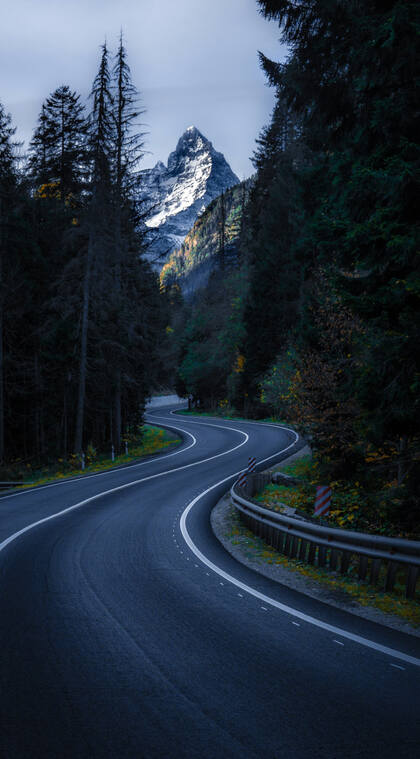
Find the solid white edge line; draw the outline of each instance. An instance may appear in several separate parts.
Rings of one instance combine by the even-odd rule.
[[[179,523],[182,536],[190,549],[201,562],[218,575],[249,594],[289,615],[314,626],[345,638],[354,642],[415,666],[420,666],[420,659],[383,645],[371,640],[324,622],[278,601],[256,590],[226,572],[209,560],[198,548],[191,538],[186,525],[186,521],[189,513],[200,500],[211,491],[240,474],[239,471],[221,480],[205,490],[190,502],[182,514]],[[273,455],[258,462],[258,464],[264,463],[290,449],[300,437],[294,431],[284,427],[278,427],[282,429],[287,429],[295,434],[296,440],[290,445]]]
[[[187,435],[192,438],[193,442],[185,448],[180,449],[168,454],[162,454],[152,459],[134,464],[124,465],[108,469],[106,471],[72,477],[67,478],[59,481],[52,481],[47,484],[39,486],[34,485],[23,490],[9,495],[3,495],[0,499],[0,503],[8,499],[25,495],[48,488],[50,489],[59,486],[71,484],[83,480],[83,481],[108,475],[125,470],[134,470],[140,467],[178,455],[185,452],[196,445],[197,441],[193,434],[180,427],[173,425],[171,420],[171,428],[183,432]],[[159,427],[163,425],[156,424]]]
[[[22,528],[5,539],[0,544],[0,552],[4,550],[8,545],[22,535],[38,526],[69,513],[98,499],[104,496],[124,490],[144,482],[187,469],[221,457],[229,454],[246,444],[249,439],[249,435],[243,431],[235,428],[227,428],[233,431],[237,432],[245,438],[241,443],[226,451],[174,469],[152,475],[103,491],[73,505],[53,514],[36,521]],[[178,430],[184,432],[192,437],[194,442],[190,447],[196,444],[196,438],[190,433],[178,426]]]
[[[323,622],[277,601],[254,589],[225,572],[204,556],[191,539],[186,526],[186,518],[195,504],[209,492],[240,474],[244,470],[239,471],[221,480],[205,490],[190,502],[182,514],[179,523],[182,536],[190,549],[200,561],[217,574],[249,594],[290,615],[315,626],[341,636],[360,644],[416,666],[420,666],[420,660],[362,637]],[[242,434],[245,438],[241,443],[227,451],[199,461],[149,476],[99,493],[58,512],[28,525],[10,536],[0,543],[0,552],[22,535],[40,525],[60,517],[97,500],[106,495],[127,489],[143,482],[184,470],[229,454],[246,444],[249,439],[249,435],[243,431],[223,425],[210,425],[200,422],[200,424],[228,429]],[[294,430],[278,425],[264,423],[260,426],[271,426],[292,432],[295,436],[295,442],[278,452],[258,462],[258,464],[264,463],[293,447],[300,437]],[[196,440],[192,434],[182,428],[173,427],[191,436],[195,442],[184,451],[196,444]],[[182,451],[178,451],[161,458],[166,458]]]

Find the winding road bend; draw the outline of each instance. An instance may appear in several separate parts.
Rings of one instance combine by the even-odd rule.
[[[11,494],[0,499],[0,614],[1,652],[0,759],[108,759],[240,759],[341,759],[349,757],[418,759],[420,734],[419,706],[420,640],[345,613],[255,574],[226,553],[209,528],[211,507],[230,486],[251,455],[271,463],[291,452],[296,443],[296,433],[271,425],[174,416],[167,407],[149,413],[149,420],[181,430],[184,442],[178,449],[133,466]]]

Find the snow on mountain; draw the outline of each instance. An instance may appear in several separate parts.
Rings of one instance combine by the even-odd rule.
[[[153,168],[142,171],[142,196],[149,211],[146,218],[146,224],[150,231],[151,243],[149,253],[152,260],[158,258],[157,265],[160,269],[170,252],[181,245],[197,218],[212,200],[228,188],[239,182],[223,155],[215,150],[211,142],[202,135],[196,127],[190,126],[179,139],[175,151],[169,155],[167,167],[161,160]]]

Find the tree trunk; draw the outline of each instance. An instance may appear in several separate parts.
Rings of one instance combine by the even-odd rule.
[[[121,450],[121,431],[122,427],[121,420],[121,373],[119,369],[117,371],[117,382],[115,394],[115,419],[114,423],[115,439],[115,446],[117,451],[120,452]]]
[[[44,417],[43,399],[43,385],[39,355],[37,351],[34,360],[34,368],[36,396],[36,434],[38,455],[41,459],[44,456],[46,447],[45,442]]]
[[[5,451],[4,448],[5,435],[4,426],[4,361],[3,310],[3,290],[4,286],[3,281],[3,256],[2,213],[2,202],[0,197],[0,463],[3,463]]]
[[[93,251],[92,230],[89,234],[88,248],[83,290],[83,304],[81,334],[80,357],[78,398],[75,433],[75,442],[74,449],[77,454],[81,453],[83,442],[83,434],[85,402],[87,364],[87,347],[88,337],[91,276]]]
[[[219,251],[220,269],[224,272],[225,266],[225,227],[226,219],[225,200],[225,196],[223,192],[222,192],[220,200],[221,205],[220,208],[220,223],[219,246]]]
[[[404,435],[400,438],[399,445],[399,455],[400,459],[398,465],[397,481],[399,486],[402,484],[405,477],[407,471],[405,458],[406,458],[408,439],[406,435]]]
[[[67,459],[68,447],[68,424],[67,409],[67,405],[66,388],[64,389],[63,404],[63,444],[64,444],[63,448],[64,458]]]
[[[4,370],[3,327],[3,302],[2,293],[0,290],[0,463],[2,463],[4,459],[4,442],[5,438],[4,431]],[[0,251],[0,287],[2,290],[2,256]]]

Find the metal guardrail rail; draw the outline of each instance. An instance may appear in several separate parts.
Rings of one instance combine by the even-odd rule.
[[[406,569],[406,598],[414,598],[416,593],[416,585],[420,570],[420,542],[374,535],[327,526],[318,520],[296,516],[288,516],[265,508],[252,499],[253,495],[272,479],[269,473],[258,473],[249,477],[245,488],[233,485],[231,491],[232,500],[247,527],[281,553],[304,562],[337,571],[343,575],[348,572],[352,556],[358,557],[358,577],[374,585],[378,584],[381,567],[386,563],[385,591],[391,591],[394,587],[398,568]]]

